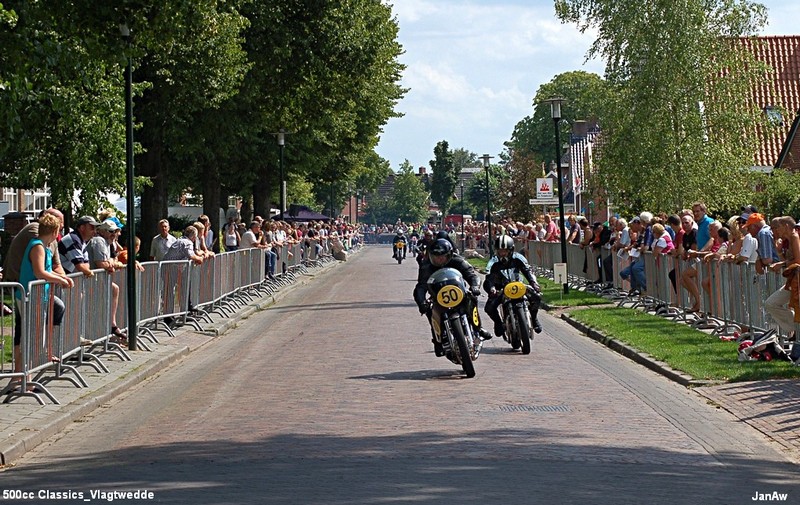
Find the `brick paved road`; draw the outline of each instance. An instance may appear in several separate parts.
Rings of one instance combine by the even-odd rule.
[[[788,503],[800,503],[797,472],[765,438],[694,393],[620,357],[549,315],[543,318],[545,333],[537,336],[531,356],[515,355],[504,342],[492,340],[476,363],[477,378],[464,380],[456,366],[432,354],[425,319],[419,316],[410,297],[416,275],[415,262],[395,264],[387,248],[371,248],[248,320],[240,327],[120,397],[22,458],[0,478],[1,489],[83,491],[149,489],[160,503],[246,503],[337,504],[403,502],[430,504],[472,503],[489,504],[724,504],[753,503],[754,493],[789,493]]]

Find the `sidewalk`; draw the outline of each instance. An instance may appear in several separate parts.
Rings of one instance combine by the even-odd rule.
[[[88,388],[78,388],[66,380],[52,381],[45,385],[61,404],[55,405],[41,395],[46,403],[43,407],[32,397],[16,398],[11,404],[0,404],[0,467],[11,464],[23,455],[65,428],[135,385],[157,374],[165,368],[234,328],[238,322],[259,310],[264,310],[291,291],[312,281],[315,276],[332,268],[338,262],[331,262],[299,277],[295,283],[254,301],[229,318],[212,315],[214,323],[203,323],[204,332],[197,332],[187,325],[174,331],[176,337],[170,337],[161,331],[157,334],[160,344],[148,344],[152,351],[127,351],[132,361],[124,361],[112,355],[100,357],[110,373],[97,372],[89,366],[80,367],[79,372],[88,384]]]

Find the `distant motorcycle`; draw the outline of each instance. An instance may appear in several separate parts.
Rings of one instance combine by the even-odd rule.
[[[458,270],[451,268],[443,268],[433,273],[427,282],[431,312],[431,324],[435,338],[441,344],[445,357],[455,364],[460,365],[468,378],[475,377],[474,362],[480,354],[482,343],[477,331],[479,324],[478,307],[469,291],[463,276]]]
[[[403,259],[403,251],[405,247],[405,243],[401,241],[399,241],[394,244],[394,258],[397,260],[398,264],[401,264]]]
[[[518,281],[512,281],[505,285],[501,294],[500,312],[505,326],[505,333],[504,337],[512,346],[514,350],[521,349],[523,354],[529,354],[531,350],[531,342],[533,337],[531,317],[526,297],[528,286]]]

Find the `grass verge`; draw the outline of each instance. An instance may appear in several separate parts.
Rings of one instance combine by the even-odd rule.
[[[573,309],[569,316],[583,324],[649,355],[698,380],[726,381],[731,382],[786,378],[800,378],[800,369],[785,361],[762,362],[739,362],[737,356],[738,343],[721,341],[718,337],[666,319],[629,308],[610,307]]]

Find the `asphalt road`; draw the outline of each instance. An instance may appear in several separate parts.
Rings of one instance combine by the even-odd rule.
[[[550,315],[541,316],[545,332],[536,337],[531,355],[523,357],[497,338],[489,342],[476,364],[477,378],[465,379],[455,365],[433,355],[426,320],[418,315],[410,295],[416,279],[416,262],[394,263],[389,247],[372,247],[284,297],[276,305],[246,320],[242,325],[107,404],[31,452],[0,474],[1,503],[71,503],[108,500],[110,492],[147,491],[153,498],[123,500],[136,503],[259,504],[265,503],[314,505],[403,503],[426,504],[745,504],[786,493],[788,503],[800,503],[797,467],[788,463],[765,437],[693,392],[615,354]]]

